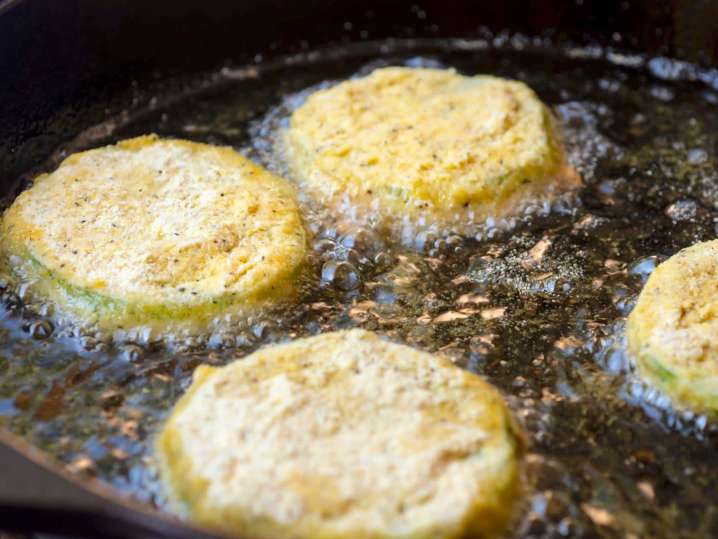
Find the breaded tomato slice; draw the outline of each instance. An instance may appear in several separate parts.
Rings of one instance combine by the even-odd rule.
[[[147,326],[161,330],[178,326],[196,332],[205,330],[212,320],[226,313],[255,311],[291,296],[308,251],[307,235],[291,184],[272,175],[228,147],[218,147],[186,141],[144,136],[69,156],[55,171],[38,177],[30,188],[22,193],[2,217],[0,244],[8,272],[15,281],[28,285],[32,297],[53,303],[60,314],[69,316],[81,324],[111,329]]]
[[[696,244],[679,252],[658,266],[649,278],[628,321],[627,330],[629,350],[635,359],[640,372],[646,379],[669,395],[678,406],[687,407],[699,413],[705,413],[718,420],[718,239]]]
[[[156,441],[162,477],[171,498],[193,521],[220,531],[254,537],[335,538],[415,538],[496,537],[502,534],[514,515],[521,486],[522,439],[500,394],[478,376],[452,365],[449,360],[380,339],[377,335],[361,330],[335,332],[266,348],[222,368],[200,367],[187,394],[179,401]]]
[[[376,70],[366,77],[349,80],[314,93],[293,114],[284,138],[284,153],[292,174],[317,200],[330,206],[337,212],[363,222],[377,222],[394,230],[427,226],[464,233],[470,232],[490,218],[495,220],[517,214],[528,204],[540,204],[581,183],[578,175],[567,162],[551,113],[530,88],[521,82],[486,76],[465,77],[452,70],[391,67]]]

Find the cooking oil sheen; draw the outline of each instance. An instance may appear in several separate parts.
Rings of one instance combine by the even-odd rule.
[[[487,221],[478,234],[469,238],[431,228],[406,230],[400,242],[334,219],[313,202],[304,200],[313,239],[312,276],[305,284],[301,303],[277,313],[223,329],[201,340],[139,333],[135,342],[118,342],[104,334],[79,334],[71,328],[53,327],[49,306],[23,304],[23,289],[6,290],[0,333],[0,424],[39,446],[76,473],[100,477],[128,496],[163,507],[152,459],[152,437],[200,364],[223,365],[265,345],[342,328],[361,327],[424,350],[443,353],[458,365],[482,375],[503,392],[531,442],[526,466],[529,491],[514,537],[701,538],[718,536],[716,427],[701,416],[672,408],[668,398],[641,382],[625,352],[624,323],[643,285],[658,263],[689,244],[715,238],[718,213],[718,81],[715,74],[663,58],[646,58],[598,48],[555,48],[542,41],[518,38],[489,41],[398,41],[352,45],[241,68],[226,67],[189,94],[157,96],[148,108],[129,111],[69,142],[45,167],[55,167],[57,156],[149,132],[235,147],[278,174],[287,170],[276,149],[279,132],[310,91],[389,65],[452,67],[465,74],[489,74],[526,81],[551,108],[563,132],[570,159],[583,178],[584,187],[573,196],[547,204],[540,201],[515,219],[500,223]]]

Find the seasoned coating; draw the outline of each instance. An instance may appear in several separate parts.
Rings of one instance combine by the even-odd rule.
[[[680,406],[685,406],[718,420],[718,239],[694,245],[681,251],[657,267],[648,280],[629,319],[627,328],[629,349],[636,360],[640,372],[645,378],[668,394]]]
[[[273,176],[228,147],[218,147],[181,140],[164,140],[152,135],[122,141],[117,144],[71,155],[52,173],[39,176],[31,188],[21,194],[4,215],[0,231],[2,252],[12,278],[29,284],[33,296],[49,300],[80,323],[110,329],[144,326],[163,328],[178,326],[201,332],[215,316],[237,311],[242,313],[264,307],[292,295],[307,252],[307,236],[291,184]]]
[[[265,538],[414,538],[495,537],[502,534],[515,511],[520,485],[520,463],[523,445],[501,395],[483,380],[439,357],[385,341],[370,332],[353,330],[336,332],[269,347],[222,368],[199,367],[189,392],[181,399],[158,438],[157,447],[163,479],[173,499],[196,522],[221,531]]]
[[[577,173],[567,164],[550,112],[524,83],[487,76],[464,77],[452,70],[393,68],[376,69],[370,76],[350,80],[312,94],[292,116],[285,138],[286,157],[292,173],[315,198],[361,221],[376,221],[395,229],[405,226],[406,222],[468,232],[488,218],[496,219],[515,214],[531,202],[540,203],[580,183]]]

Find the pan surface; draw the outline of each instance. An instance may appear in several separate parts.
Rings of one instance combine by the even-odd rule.
[[[207,343],[190,341],[168,348],[149,335],[145,341],[115,345],[105,335],[71,335],[71,331],[53,327],[41,306],[26,308],[15,290],[4,292],[0,363],[0,424],[46,451],[76,473],[97,476],[127,494],[152,506],[164,507],[151,456],[152,436],[199,364],[222,365],[267,344],[346,327],[364,327],[417,347],[450,355],[459,365],[481,374],[502,390],[531,439],[528,475],[532,488],[515,537],[712,537],[718,533],[716,430],[704,417],[674,410],[667,399],[638,380],[624,351],[623,323],[646,279],[656,264],[685,246],[715,237],[718,218],[718,77],[714,71],[660,57],[651,57],[599,46],[556,46],[551,39],[488,33],[481,39],[398,39],[349,43],[223,68],[194,77],[181,75],[158,82],[155,94],[71,137],[51,152],[39,144],[33,153],[37,170],[50,170],[67,153],[150,132],[235,147],[279,174],[286,170],[273,150],[278,132],[309,90],[386,65],[453,67],[466,74],[485,73],[525,80],[554,111],[563,130],[571,160],[586,182],[576,198],[537,208],[507,229],[490,222],[476,238],[440,237],[419,231],[410,247],[396,246],[366,229],[340,229],[318,208],[310,206],[310,226],[315,231],[313,273],[300,306],[271,319],[255,319],[237,331],[214,335]]]

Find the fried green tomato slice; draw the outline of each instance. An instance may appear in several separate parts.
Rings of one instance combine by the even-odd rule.
[[[176,406],[156,441],[162,477],[172,500],[196,523],[224,532],[264,538],[415,538],[496,537],[502,535],[513,516],[520,496],[523,443],[501,395],[480,378],[451,364],[448,360],[401,345],[386,342],[371,332],[352,330],[326,334],[262,349],[223,368],[199,367],[192,385]]]
[[[718,420],[718,240],[696,244],[679,252],[657,267],[648,280],[627,322],[628,346],[642,376],[670,396],[679,407],[687,407],[698,413],[704,413]]]
[[[14,280],[28,285],[33,297],[53,303],[57,310],[82,324],[108,329],[148,326],[162,330],[174,326],[202,332],[214,318],[229,312],[243,313],[259,309],[294,295],[297,278],[307,254],[307,235],[291,184],[272,175],[231,149],[181,140],[161,139],[151,134],[69,156],[54,172],[37,177],[32,187],[20,194],[4,215],[0,231],[0,246],[7,271]]]
[[[529,87],[520,82],[488,76],[463,77],[452,70],[391,67],[376,70],[368,76],[350,80],[314,93],[292,115],[283,145],[290,171],[314,197],[338,211],[362,221],[375,221],[395,229],[417,224],[462,232],[470,231],[488,218],[497,219],[516,214],[530,204],[539,204],[581,183],[577,173],[568,164],[551,114]]]

